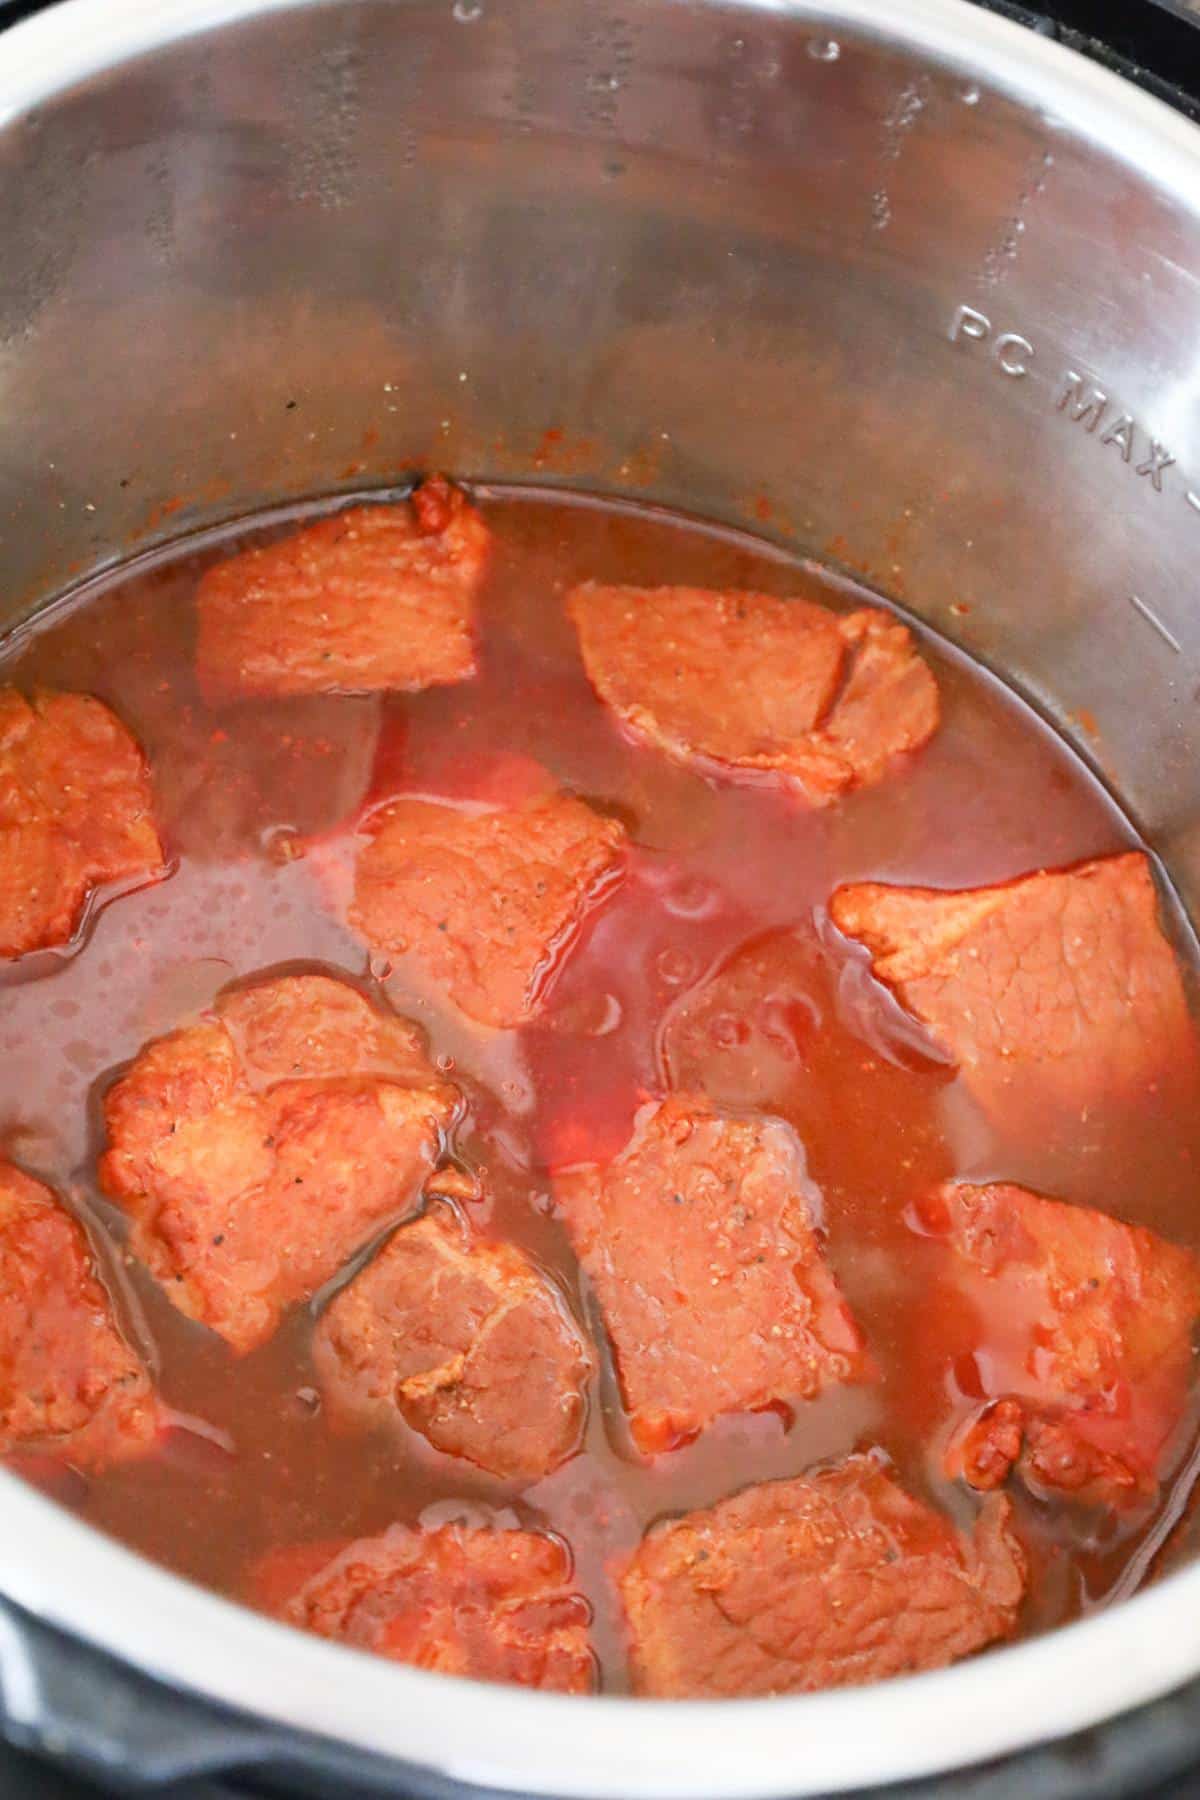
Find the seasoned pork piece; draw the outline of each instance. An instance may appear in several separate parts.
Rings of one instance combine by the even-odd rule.
[[[240,1353],[270,1338],[288,1307],[307,1298],[358,1248],[411,1205],[439,1151],[441,1132],[456,1111],[457,1091],[437,1078],[414,1025],[376,1009],[350,985],[321,976],[294,975],[226,992],[202,1020],[147,1045],[104,1098],[108,1145],[99,1165],[102,1185],[133,1219],[132,1244],[178,1308],[220,1333]]]
[[[826,805],[848,790],[880,780],[897,754],[918,749],[935,733],[940,715],[936,684],[906,628],[884,612],[867,609],[840,615],[808,600],[737,591],[721,592],[684,587],[642,588],[585,583],[572,591],[567,604],[578,629],[586,673],[600,697],[634,734],[678,761],[733,779],[782,779],[814,805]]]
[[[403,798],[375,817],[373,837],[358,859],[350,922],[369,943],[441,991],[474,1020],[493,1027],[516,1027],[535,1014],[588,913],[613,891],[623,872],[624,828],[566,793],[552,792],[523,804],[479,810]]]
[[[946,1290],[955,1302],[944,1325],[934,1295],[925,1316],[930,1330],[943,1334],[948,1368],[972,1367],[983,1404],[956,1431],[947,1453],[948,1472],[981,1489],[996,1487],[1016,1464],[1030,1486],[1120,1508],[1154,1497],[1160,1460],[1182,1417],[1194,1369],[1192,1331],[1200,1311],[1200,1260],[1185,1250],[1094,1210],[1040,1197],[1012,1185],[947,1184],[920,1208],[919,1226],[946,1244]]]
[[[89,1471],[146,1451],[159,1430],[160,1418],[146,1369],[120,1333],[83,1229],[46,1186],[0,1160],[0,1455],[20,1451],[47,1452]]]
[[[503,1479],[534,1482],[578,1450],[586,1417],[587,1389],[595,1358],[555,1288],[518,1247],[475,1236],[455,1208],[436,1200],[418,1221],[402,1226],[373,1260],[329,1305],[316,1331],[315,1357],[322,1388],[333,1409],[384,1422],[397,1411],[438,1449],[465,1458]]]
[[[796,1479],[756,1485],[714,1507],[651,1529],[620,1581],[630,1637],[635,1690],[660,1698],[722,1698],[770,1695],[852,1685],[944,1666],[1012,1634],[1026,1584],[1025,1558],[1009,1527],[1009,1502],[995,1495],[985,1505],[972,1540],[960,1537],[943,1517],[906,1494],[876,1455],[864,1454]]]
[[[818,1227],[819,1195],[807,1177],[803,1147],[791,1128],[777,1120],[720,1114],[703,1097],[679,1095],[641,1110],[628,1146],[606,1167],[588,1165],[556,1177],[555,1195],[577,1254],[596,1293],[612,1343],[634,1442],[647,1454],[669,1449],[693,1437],[721,1414],[780,1406],[812,1397],[832,1384],[866,1378],[870,1369],[861,1338],[823,1253]]]
[[[477,599],[489,553],[490,533],[464,495],[439,477],[418,486],[409,503],[352,507],[276,542],[253,548],[213,566],[202,578],[198,592],[197,672],[201,687],[210,699],[381,690],[411,691],[467,680],[475,674],[474,631]]]
[[[82,694],[38,692],[29,701],[12,688],[0,688],[0,958],[66,943],[77,927],[90,894],[103,882],[155,879],[164,872],[164,857],[154,820],[150,774],[144,756],[127,730],[101,702]]]
[[[1194,1064],[1195,1042],[1177,961],[1160,927],[1154,884],[1146,858],[1136,851],[996,886],[954,893],[866,884],[839,889],[830,906],[835,924],[870,950],[874,971],[955,1061],[977,1099],[990,1110],[1080,1118],[1110,1102],[1138,1100]]]
[[[569,1693],[587,1693],[595,1686],[595,1663],[589,1641],[590,1607],[573,1588],[570,1558],[559,1540],[534,1532],[449,1526],[425,1532],[394,1526],[380,1536],[343,1545],[308,1546],[269,1554],[250,1573],[249,1598],[289,1623],[348,1645],[430,1670]]]

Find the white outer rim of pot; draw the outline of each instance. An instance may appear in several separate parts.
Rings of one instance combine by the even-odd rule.
[[[681,1800],[700,1791],[716,1800],[750,1800],[836,1791],[928,1776],[1065,1736],[1161,1696],[1200,1672],[1200,1566],[1182,1572],[1108,1612],[947,1670],[863,1688],[798,1697],[713,1703],[571,1698],[455,1680],[391,1664],[287,1629],[172,1575],[102,1535],[0,1470],[0,1591],[30,1612],[164,1681],[286,1728],[321,1735],[467,1783],[591,1800]],[[1039,110],[1048,124],[1102,144],[1108,155],[1146,169],[1200,225],[1200,133],[1179,115],[1107,71],[1044,39],[956,0],[847,0],[740,0],[747,10],[812,19],[816,28],[878,34]],[[309,0],[65,0],[0,38],[0,127],[64,88],[180,38]],[[12,1643],[1,1645],[6,1714],[17,1724],[38,1724],[38,1672]]]

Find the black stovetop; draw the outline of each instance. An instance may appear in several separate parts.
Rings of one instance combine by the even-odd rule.
[[[1119,61],[1141,84],[1200,120],[1200,0],[1029,0],[977,0],[1037,31],[1057,36],[1075,48],[1106,62]],[[0,1742],[0,1800],[100,1800],[101,1795],[132,1791],[115,1785],[101,1787]],[[204,1778],[152,1789],[164,1800],[249,1800],[263,1789],[239,1781]],[[1133,1780],[1120,1791],[1139,1800],[1200,1800],[1200,1767],[1164,1785],[1142,1788]],[[0,0],[0,31],[45,8],[52,0]],[[997,1785],[988,1788],[997,1800],[1024,1800],[1029,1790],[1027,1777],[1019,1772],[1007,1779],[999,1770]]]

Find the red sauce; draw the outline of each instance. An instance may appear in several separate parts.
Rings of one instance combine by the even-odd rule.
[[[1001,1178],[1102,1208],[1199,1249],[1200,1093],[1090,1160],[1059,1143],[1004,1142],[986,1132],[865,970],[828,996],[821,1016],[780,1020],[782,1055],[806,1058],[806,1038],[820,1031],[823,1105],[794,1115],[823,1198],[831,1261],[878,1365],[878,1382],[833,1390],[795,1413],[723,1419],[691,1445],[647,1461],[631,1450],[610,1364],[602,1368],[583,1453],[525,1492],[443,1456],[402,1427],[377,1437],[335,1430],[319,1408],[310,1357],[311,1311],[299,1308],[267,1346],[236,1362],[220,1339],[181,1316],[122,1249],[122,1223],[96,1186],[100,1094],[146,1039],[192,1015],[231,979],[294,964],[382,984],[395,1008],[419,1020],[468,1086],[470,1109],[457,1152],[491,1178],[491,1225],[557,1275],[598,1329],[550,1198],[549,1162],[620,1148],[639,1098],[663,1091],[663,1020],[685,991],[749,939],[821,915],[835,886],[853,880],[970,887],[1131,847],[1137,838],[1083,764],[1009,691],[933,638],[921,639],[942,691],[942,730],[904,773],[824,811],[805,811],[776,791],[714,784],[622,739],[585,679],[562,597],[577,579],[791,591],[796,565],[777,549],[658,512],[530,491],[486,489],[479,498],[498,545],[486,586],[480,679],[407,697],[306,699],[206,708],[193,677],[195,583],[211,561],[280,528],[279,518],[182,544],[93,585],[9,641],[0,679],[88,691],[107,701],[143,743],[154,769],[172,875],[93,913],[79,952],[30,958],[8,970],[0,1003],[0,1149],[61,1189],[95,1233],[125,1327],[145,1349],[179,1424],[156,1456],[51,1488],[87,1520],[195,1580],[237,1595],[251,1560],[281,1545],[369,1536],[392,1524],[495,1517],[560,1532],[595,1611],[595,1638],[607,1689],[626,1685],[625,1651],[607,1568],[661,1515],[712,1504],[752,1481],[799,1474],[821,1459],[880,1443],[908,1487],[966,1524],[976,1502],[941,1475],[931,1437],[947,1401],[919,1359],[937,1318],[914,1334],[936,1252],[905,1223],[906,1208],[947,1177]],[[534,1025],[494,1035],[450,1023],[365,954],[325,908],[311,861],[287,857],[288,838],[333,832],[372,798],[400,789],[452,791],[456,770],[499,755],[535,758],[565,786],[623,820],[639,848],[633,875],[590,925]],[[1173,1448],[1157,1512],[1122,1520],[1014,1493],[1017,1524],[1035,1567],[1022,1628],[1045,1630],[1137,1584],[1184,1495],[1191,1428]],[[830,605],[865,598],[830,574]],[[711,1019],[715,1056],[740,1021]]]

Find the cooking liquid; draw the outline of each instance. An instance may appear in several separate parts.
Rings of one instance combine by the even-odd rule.
[[[497,545],[485,592],[479,679],[413,696],[322,698],[206,707],[192,679],[195,581],[209,562],[311,515],[311,508],[186,542],[89,587],[7,642],[0,680],[91,691],[110,704],[146,747],[174,872],[163,882],[94,909],[77,946],[10,965],[0,987],[0,1150],[59,1188],[88,1224],[127,1331],[145,1350],[179,1423],[155,1455],[93,1478],[40,1461],[29,1472],[86,1520],[195,1580],[237,1596],[250,1561],[278,1544],[375,1534],[394,1522],[496,1521],[549,1528],[567,1540],[592,1605],[604,1688],[627,1686],[620,1620],[608,1572],[652,1521],[865,1446],[883,1445],[908,1486],[969,1526],[977,1501],[939,1474],[939,1432],[951,1409],[929,1286],[941,1254],[904,1224],[905,1208],[932,1184],[954,1175],[1006,1179],[1115,1213],[1199,1250],[1200,1092],[1118,1131],[1066,1122],[1060,1142],[1001,1141],[824,918],[832,889],[854,879],[968,887],[1131,847],[1136,835],[1085,767],[1011,692],[927,633],[921,638],[942,690],[943,725],[931,745],[878,786],[818,812],[768,789],[712,784],[625,740],[586,682],[562,598],[577,579],[808,591],[839,607],[875,598],[757,541],[656,511],[519,488],[478,493]],[[474,1216],[531,1251],[604,1340],[553,1206],[547,1163],[619,1149],[642,1098],[663,1092],[672,1007],[746,941],[787,926],[835,945],[839,978],[779,1021],[771,1109],[796,1123],[822,1192],[831,1263],[871,1347],[880,1379],[798,1406],[790,1422],[775,1413],[722,1419],[692,1444],[648,1462],[632,1450],[606,1358],[581,1454],[523,1493],[437,1451],[401,1424],[378,1436],[337,1429],[322,1412],[309,1356],[313,1309],[298,1307],[266,1348],[236,1360],[218,1337],[178,1313],[123,1247],[122,1220],[95,1185],[102,1092],[146,1040],[193,1016],[229,981],[289,965],[349,975],[422,1023],[467,1090],[469,1113],[454,1150],[467,1166],[487,1169],[493,1197]],[[626,884],[592,921],[554,984],[545,1013],[521,1032],[490,1033],[438,1010],[338,925],[303,841],[338,842],[364,804],[396,792],[461,793],[483,772],[502,788],[511,757],[529,758],[628,826],[635,848]],[[1040,1632],[1136,1586],[1187,1493],[1194,1416],[1169,1454],[1158,1511],[1126,1522],[1014,1491],[1017,1524],[1034,1568],[1021,1628]],[[744,1020],[710,1019],[715,1069],[744,1030]],[[806,1102],[806,1073],[820,1065],[821,1106]]]

